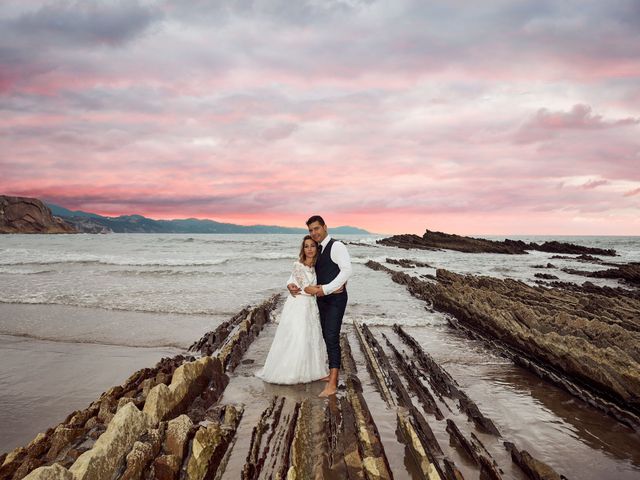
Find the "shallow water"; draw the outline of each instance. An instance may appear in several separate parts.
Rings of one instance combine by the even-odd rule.
[[[136,369],[155,364],[160,357],[177,353],[246,305],[258,303],[284,288],[300,239],[290,235],[254,237],[239,235],[16,235],[0,237],[0,385],[0,452],[27,442],[40,431],[59,422],[74,409],[84,408],[108,387],[122,382]],[[387,274],[370,270],[363,265],[368,259],[409,258],[461,273],[482,274],[531,282],[538,271],[531,266],[550,262],[559,267],[595,270],[607,267],[551,258],[552,254],[536,252],[526,255],[465,254],[447,251],[408,251],[372,245],[376,237],[349,237],[351,241],[371,243],[368,247],[349,245],[354,264],[354,276],[348,285],[350,300],[344,322],[362,321],[376,326],[374,333],[380,341],[382,331],[401,347],[389,326],[400,322],[455,379],[506,437],[570,478],[640,478],[640,435],[485,348],[481,342],[470,340],[448,327],[445,315],[426,311],[424,303],[410,296],[404,287],[392,283]],[[242,467],[246,453],[241,452],[254,424],[273,393],[304,397],[316,395],[323,385],[296,387],[270,387],[251,376],[265,358],[276,325],[269,325],[246,355],[256,363],[240,366],[223,397],[224,402],[248,401],[256,407],[246,411],[238,441],[230,462],[230,472]],[[407,453],[396,437],[395,415],[376,392],[373,381],[365,374],[363,387],[397,478],[412,478]],[[583,237],[564,239],[575,243],[619,250],[620,256],[604,260],[617,262],[640,261],[640,238],[623,237]],[[581,283],[587,279],[555,270],[543,270],[563,280]],[[413,274],[435,273],[434,267],[403,270]],[[445,431],[436,425],[434,430],[442,443],[448,443]],[[615,280],[588,279],[597,284],[616,286]],[[356,361],[361,354],[353,336],[351,344]],[[540,241],[552,238],[522,238],[527,241]]]
[[[140,348],[82,343],[38,340],[13,336],[0,335],[0,452],[9,451],[16,447],[29,443],[36,435],[61,422],[72,412],[86,407],[112,386],[121,384],[136,370],[153,365],[163,357],[175,355],[179,351],[172,348]]]

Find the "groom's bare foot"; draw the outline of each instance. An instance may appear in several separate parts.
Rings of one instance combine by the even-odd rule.
[[[319,394],[319,397],[328,397],[336,394],[337,389],[336,387],[331,385],[327,385],[323,391]]]
[[[330,375],[328,375],[326,376],[321,378],[320,380],[323,381],[328,382],[330,378]]]

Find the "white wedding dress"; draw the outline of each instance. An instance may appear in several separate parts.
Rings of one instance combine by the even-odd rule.
[[[263,368],[256,372],[256,376],[269,383],[280,384],[295,384],[312,382],[328,375],[326,346],[323,339],[318,308],[315,296],[304,293],[304,287],[317,284],[315,269],[296,261],[293,270],[289,283],[293,282],[302,289],[301,294],[294,297],[288,293],[274,338]]]

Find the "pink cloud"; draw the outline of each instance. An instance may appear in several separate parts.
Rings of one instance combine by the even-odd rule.
[[[606,180],[589,180],[588,182],[582,185],[582,188],[587,189],[587,190],[594,189],[600,186],[609,184],[610,182]]]
[[[613,120],[604,120],[603,115],[593,115],[591,106],[582,104],[575,104],[570,111],[550,111],[544,107],[540,109],[518,129],[515,135],[515,140],[519,143],[527,143],[541,141],[551,138],[564,131],[579,130],[599,130],[626,127],[632,127],[640,124],[640,118],[629,117]]]
[[[327,213],[333,225],[351,223],[376,231],[421,233],[425,227],[467,233],[639,232],[637,222],[628,220],[638,210],[636,185],[640,185],[640,107],[637,84],[640,73],[640,38],[617,7],[595,1],[581,9],[575,4],[526,3],[517,9],[491,2],[455,9],[415,1],[346,3],[336,8],[301,2],[282,7],[270,0],[224,8],[214,2],[157,3],[155,8],[139,2],[104,4],[94,11],[90,5],[6,1],[0,9],[5,49],[0,49],[0,192],[42,197],[67,207],[111,215],[138,213],[156,218],[207,217],[225,221],[298,225],[311,212]]]

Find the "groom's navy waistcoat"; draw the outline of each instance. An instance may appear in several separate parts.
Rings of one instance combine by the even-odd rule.
[[[334,280],[338,275],[340,271],[339,267],[331,258],[331,250],[335,240],[332,238],[327,244],[318,258],[315,266],[318,284],[325,285]]]

